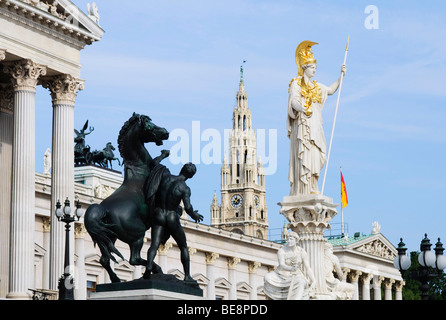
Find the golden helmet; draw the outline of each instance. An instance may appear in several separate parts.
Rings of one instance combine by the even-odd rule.
[[[295,56],[296,62],[298,69],[298,75],[301,76],[303,75],[303,70],[301,66],[313,63],[316,63],[316,59],[314,57],[312,52],[311,51],[311,47],[316,44],[319,44],[308,40],[304,40],[306,41],[303,41],[297,46]]]

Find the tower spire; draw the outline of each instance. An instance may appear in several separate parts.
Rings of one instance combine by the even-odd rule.
[[[243,64],[246,63],[246,60],[243,60],[243,62],[240,68],[240,84],[239,82],[240,91],[244,91],[244,75]]]
[[[226,153],[221,170],[221,206],[216,201],[216,193],[211,208],[212,217],[211,222],[212,226],[259,238],[267,239],[268,235],[267,207],[265,197],[265,174],[261,162],[257,162],[257,148],[255,131],[252,126],[252,114],[247,102],[248,96],[244,89],[243,65],[247,61],[243,59],[243,63],[240,67],[240,88],[236,95],[237,106],[233,111],[233,128],[229,137],[228,159]]]

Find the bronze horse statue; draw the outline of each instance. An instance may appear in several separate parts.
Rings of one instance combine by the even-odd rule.
[[[160,156],[153,159],[143,144],[153,142],[158,146],[163,144],[163,140],[168,140],[169,134],[166,129],[156,126],[148,116],[134,113],[130,119],[121,128],[118,139],[118,146],[124,165],[124,179],[122,185],[111,195],[100,203],[91,205],[86,211],[84,221],[85,226],[92,239],[101,251],[100,263],[107,271],[112,282],[120,282],[119,278],[110,266],[110,260],[116,261],[114,254],[124,260],[123,256],[116,248],[114,244],[118,238],[130,246],[130,256],[129,263],[133,265],[147,265],[147,261],[141,258],[140,252],[144,242],[145,233],[150,227],[150,215],[152,210],[148,208],[145,197],[146,181],[154,167],[169,155],[169,151],[163,150]],[[154,263],[151,273],[162,273],[161,268]]]
[[[115,149],[111,142],[108,142],[103,150],[100,151],[96,150],[91,153],[92,157],[92,161],[95,165],[97,163],[100,167],[108,168],[108,164],[110,164],[110,168],[113,169],[112,165],[112,161],[117,160],[119,165],[121,165],[119,159],[115,157],[113,152]]]

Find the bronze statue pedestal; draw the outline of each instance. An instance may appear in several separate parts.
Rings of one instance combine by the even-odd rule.
[[[90,300],[203,300],[203,290],[195,283],[190,283],[177,279],[175,276],[166,274],[153,274],[150,279],[138,279],[126,282],[112,283],[97,285],[96,292],[92,293],[91,294]]]

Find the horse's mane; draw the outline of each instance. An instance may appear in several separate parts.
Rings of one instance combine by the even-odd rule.
[[[124,123],[119,133],[118,140],[118,148],[121,156],[125,161],[124,153],[125,155],[125,137],[127,136],[129,129],[133,126],[136,121],[140,121],[141,115],[134,113],[133,113],[132,117]]]

